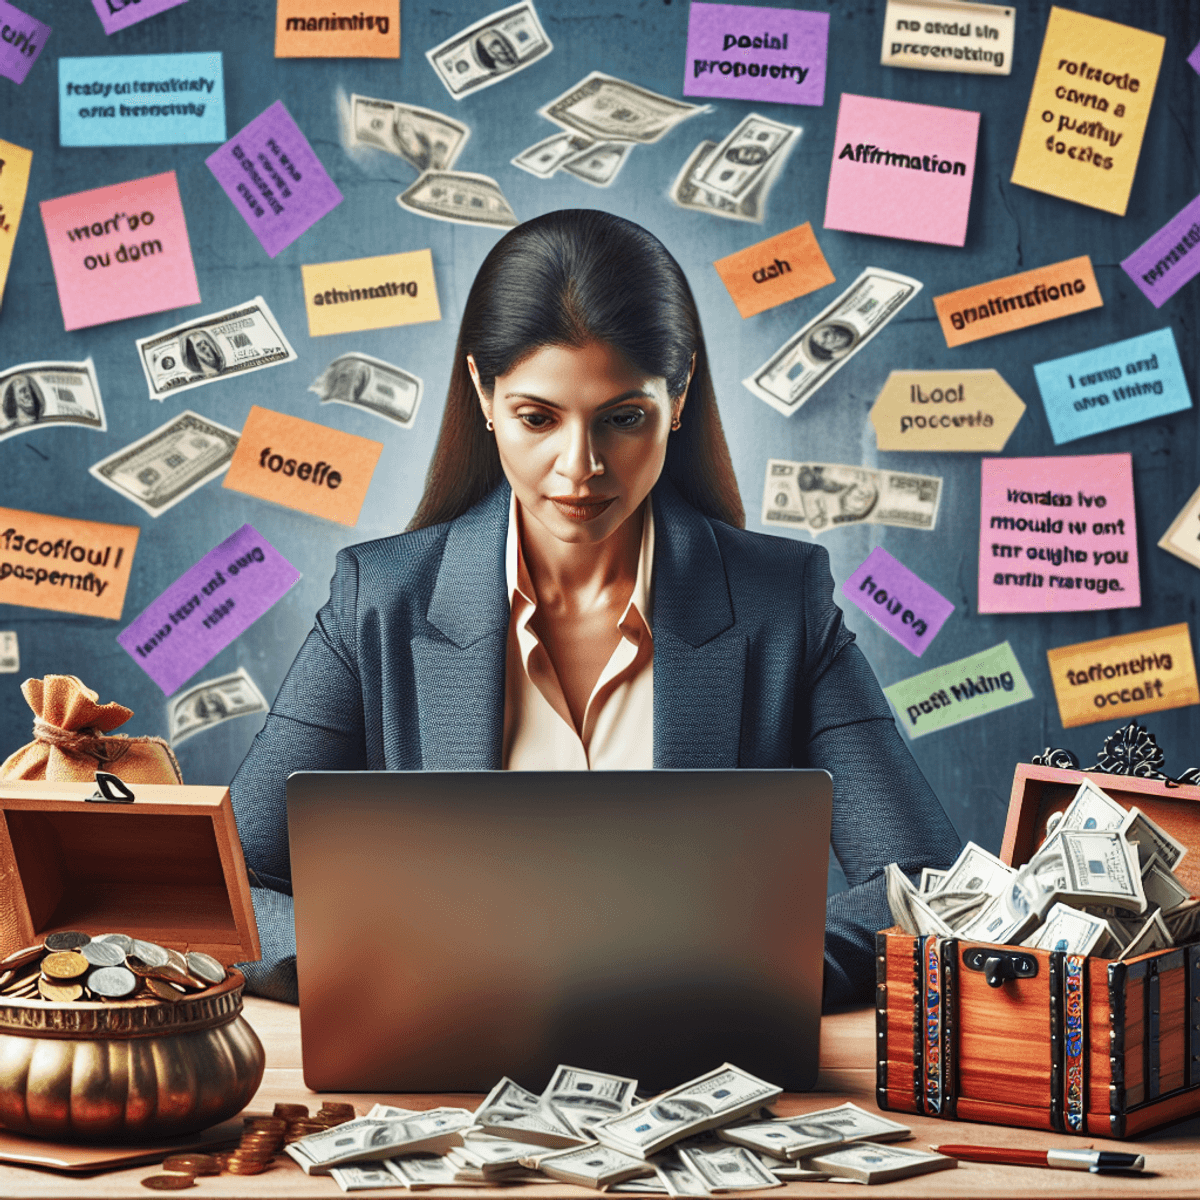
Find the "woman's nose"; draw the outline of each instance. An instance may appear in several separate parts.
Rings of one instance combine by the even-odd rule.
[[[603,474],[604,467],[598,455],[589,427],[584,423],[568,423],[564,430],[566,443],[560,453],[556,466],[557,472],[577,486],[597,475]]]

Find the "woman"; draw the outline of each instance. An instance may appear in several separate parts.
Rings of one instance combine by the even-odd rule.
[[[442,426],[419,508],[406,534],[342,550],[330,593],[231,789],[247,859],[264,887],[254,891],[265,960],[246,969],[252,990],[294,1000],[295,986],[284,781],[292,770],[824,767],[834,778],[833,845],[852,888],[828,901],[825,994],[828,1003],[867,998],[874,983],[873,932],[890,924],[882,871],[894,859],[906,872],[951,861],[959,839],[900,738],[875,678],[834,606],[827,554],[815,545],[748,532],[717,410],[697,310],[683,272],[661,243],[638,225],[600,211],[551,212],[510,231],[483,261],[465,306]]]

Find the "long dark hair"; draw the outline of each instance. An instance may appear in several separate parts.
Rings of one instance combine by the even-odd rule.
[[[743,528],[744,512],[718,412],[697,307],[681,267],[656,237],[634,222],[597,210],[561,210],[531,220],[509,231],[488,254],[478,272],[465,305],[440,432],[421,501],[408,529],[419,529],[456,518],[487,495],[504,478],[495,441],[486,428],[466,361],[471,354],[487,389],[525,357],[546,345],[580,347],[594,341],[610,346],[646,374],[665,378],[672,398],[688,389],[681,428],[669,436],[664,472],[686,500],[705,515]],[[696,366],[687,385],[693,353]]]

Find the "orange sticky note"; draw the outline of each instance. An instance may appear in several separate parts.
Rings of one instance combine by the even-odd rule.
[[[953,347],[1101,306],[1103,302],[1089,256],[1085,255],[939,296],[933,300],[948,347]]]
[[[114,619],[120,619],[140,529],[136,526],[113,525],[0,507],[0,603]]]
[[[440,320],[440,311],[430,249],[318,264],[301,264],[310,337]]]
[[[252,406],[233,457],[222,486],[353,527],[357,522],[382,447],[382,443],[257,406]]]
[[[372,0],[349,15],[339,15],[328,0],[277,0],[275,57],[364,58],[400,58],[400,0]]]
[[[718,260],[713,263],[742,317],[749,317],[835,282],[835,278],[817,242],[810,221]]]

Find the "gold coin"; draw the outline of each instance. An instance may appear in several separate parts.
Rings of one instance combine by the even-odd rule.
[[[91,965],[83,955],[72,950],[49,953],[41,964],[42,974],[48,978],[57,981],[68,981],[77,979],[84,975],[91,969]]]
[[[283,1131],[287,1128],[287,1122],[281,1118],[261,1116],[249,1116],[244,1118],[244,1128],[249,1129],[271,1129]]]
[[[195,1186],[195,1176],[190,1174],[159,1174],[146,1177],[141,1180],[142,1186],[154,1190],[181,1190]]]
[[[251,1161],[232,1158],[226,1168],[228,1172],[237,1175],[256,1175],[267,1169],[267,1163],[262,1161]]]
[[[221,1165],[214,1156],[201,1153],[186,1153],[169,1156],[164,1160],[162,1166],[164,1171],[198,1175],[216,1175],[221,1173]]]
[[[79,984],[58,984],[45,979],[39,979],[37,989],[42,998],[48,1001],[59,1002],[72,1002],[82,998],[84,988]]]

